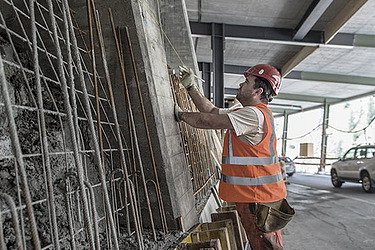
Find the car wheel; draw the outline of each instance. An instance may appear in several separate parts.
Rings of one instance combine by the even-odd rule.
[[[290,177],[293,176],[294,173],[288,173],[286,174]]]
[[[334,170],[331,170],[331,181],[333,186],[337,188],[340,188],[342,186],[343,182],[339,180],[339,178],[337,174],[336,170],[332,169]]]
[[[366,171],[363,175],[362,173],[362,187],[364,191],[368,193],[372,193],[374,192],[374,188],[369,175]]]

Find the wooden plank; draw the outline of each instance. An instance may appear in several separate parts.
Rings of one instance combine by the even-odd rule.
[[[225,228],[220,228],[203,231],[191,233],[192,241],[193,243],[205,241],[208,241],[212,239],[219,239],[223,250],[231,250],[228,232],[227,228],[223,227]]]
[[[244,250],[244,246],[246,245],[247,239],[246,234],[241,230],[242,225],[237,211],[233,210],[234,211],[230,211],[219,213],[213,213],[211,214],[211,218],[213,222],[231,219],[233,223],[233,227],[235,235],[237,249],[240,250]]]
[[[229,240],[231,248],[232,249],[237,249],[235,235],[234,228],[232,220],[221,220],[223,221],[219,221],[208,223],[202,223],[200,227],[201,231],[212,230],[212,229],[223,228],[223,227],[227,228],[228,232]]]
[[[236,210],[236,206],[234,205],[227,205],[229,206],[220,207],[215,210],[219,213],[222,212],[224,212]]]
[[[176,249],[181,250],[199,250],[203,249],[212,250],[222,250],[221,244],[219,239],[212,239],[212,240],[200,242],[192,243],[184,243],[179,245]]]

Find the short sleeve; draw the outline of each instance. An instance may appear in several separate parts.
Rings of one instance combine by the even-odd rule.
[[[219,114],[227,114],[234,111],[235,110],[240,108],[244,108],[243,107],[241,103],[237,103],[237,104],[229,108],[220,108],[219,110]]]
[[[249,134],[254,134],[263,133],[263,129],[264,117],[260,110],[254,107],[247,106],[245,107],[228,113],[228,116],[231,122],[235,132],[237,136],[239,136]]]

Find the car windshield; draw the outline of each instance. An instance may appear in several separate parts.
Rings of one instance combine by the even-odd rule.
[[[293,161],[288,157],[280,157],[280,160],[284,161],[285,163],[289,163]]]

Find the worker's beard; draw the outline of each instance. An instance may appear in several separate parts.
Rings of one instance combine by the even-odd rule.
[[[238,89],[236,96],[236,98],[239,102],[243,103],[240,101],[243,100],[243,95],[241,93],[241,89]]]

